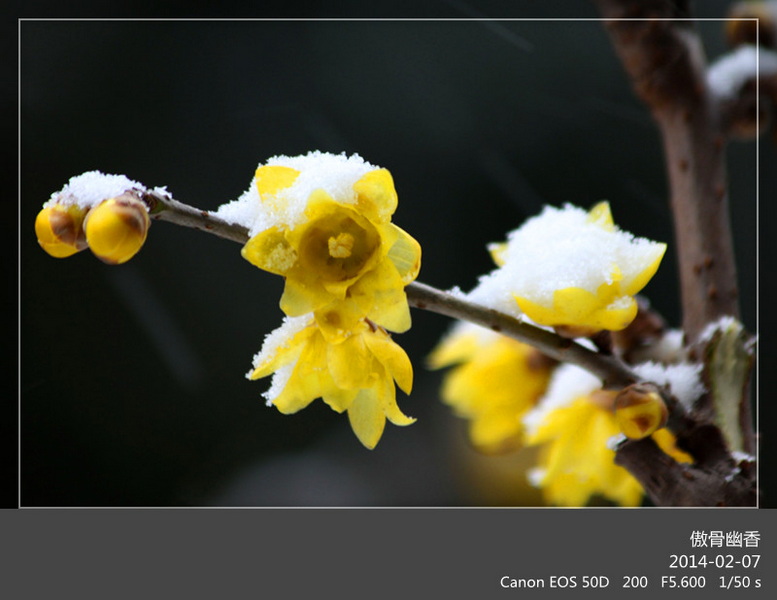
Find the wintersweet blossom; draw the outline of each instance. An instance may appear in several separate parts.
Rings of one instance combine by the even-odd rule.
[[[641,503],[644,492],[638,481],[625,469],[614,463],[615,453],[609,442],[621,433],[612,409],[617,392],[600,390],[601,382],[592,375],[573,365],[563,365],[556,370],[546,394],[536,408],[525,415],[526,441],[528,445],[540,445],[539,465],[530,475],[532,482],[542,489],[546,500],[552,504],[566,506],[585,506],[595,495],[624,506],[636,506]],[[673,434],[665,429],[661,429],[652,434],[652,438],[665,453],[680,462],[692,462],[692,458],[675,447]]]
[[[289,316],[298,316],[313,312],[327,335],[343,335],[365,318],[396,333],[406,331],[411,323],[404,287],[417,277],[420,266],[420,246],[410,235],[389,221],[397,206],[397,196],[390,172],[367,163],[357,155],[351,157],[314,152],[300,157],[275,157],[257,169],[252,188],[237,201],[219,209],[219,216],[229,220],[241,209],[251,211],[250,239],[242,251],[244,258],[261,269],[283,276],[286,280],[280,308]]]
[[[253,368],[246,376],[253,380],[273,375],[270,388],[264,395],[268,403],[285,414],[295,413],[320,397],[336,412],[347,411],[352,429],[364,446],[371,449],[375,447],[383,433],[386,419],[397,425],[409,425],[416,420],[403,414],[397,405],[395,384],[406,393],[410,394],[413,377],[412,366],[404,350],[394,342],[385,330],[362,320],[349,334],[334,343],[328,340],[311,314],[298,317],[286,318],[283,325],[267,336],[260,352],[254,357]]]
[[[521,418],[535,403],[545,389],[552,371],[552,363],[532,347],[478,326],[460,321],[430,355],[429,364],[434,368],[456,365],[445,377],[441,393],[444,402],[452,407],[458,416],[468,419],[470,441],[481,451],[492,453],[514,449],[522,446],[523,428]]]
[[[510,233],[505,243],[491,245],[490,250],[499,268],[483,278],[477,288],[470,293],[472,299],[514,314],[524,314],[537,324],[555,327],[568,327],[587,332],[624,329],[634,318],[638,308],[634,297],[654,275],[666,250],[666,245],[634,236],[620,230],[614,225],[608,203],[601,202],[587,212],[569,204],[562,208],[546,207],[541,214],[528,220],[519,228]]]

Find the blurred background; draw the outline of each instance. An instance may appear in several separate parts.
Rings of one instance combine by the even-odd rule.
[[[465,427],[438,398],[441,373],[428,371],[423,362],[451,321],[431,313],[413,311],[414,328],[396,338],[413,360],[417,380],[411,397],[399,393],[399,407],[419,421],[406,429],[389,425],[374,452],[362,448],[346,421],[319,401],[292,417],[263,404],[267,381],[251,382],[244,377],[265,335],[280,323],[281,279],[256,269],[241,258],[238,244],[162,222],[153,223],[145,248],[125,266],[106,266],[87,251],[65,260],[52,259],[37,246],[32,224],[42,203],[73,176],[89,170],[123,174],[150,187],[165,186],[179,200],[210,211],[248,188],[256,165],[274,155],[320,151],[355,153],[392,171],[401,203],[393,221],[416,237],[424,249],[420,280],[439,287],[468,289],[493,266],[485,248],[548,204],[572,203],[586,207],[606,198],[621,228],[671,245],[662,267],[644,292],[672,326],[679,323],[675,262],[660,139],[648,113],[635,97],[599,21],[131,21],[33,20],[20,24],[21,505],[28,506],[433,506],[539,504],[539,496],[522,481],[522,456],[480,457],[467,444]],[[745,326],[756,329],[758,235],[756,144],[740,143],[729,146],[732,212]],[[762,224],[777,188],[774,145],[765,139],[760,147]],[[762,404],[762,489],[772,485],[773,409]],[[576,1],[554,3],[558,13],[521,11],[523,2],[510,15],[597,17],[593,9]],[[711,60],[725,51],[722,22],[699,22]],[[441,2],[433,16],[460,18],[485,16],[465,2]],[[369,14],[356,2],[344,2],[341,13],[364,16],[430,16],[411,11]],[[696,8],[699,17],[724,17],[727,2],[709,1]],[[772,326],[774,318],[764,313],[761,329]]]

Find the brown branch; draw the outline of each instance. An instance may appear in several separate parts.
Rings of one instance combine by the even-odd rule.
[[[674,221],[681,290],[683,328],[690,342],[694,342],[707,324],[725,315],[739,316],[737,282],[729,215],[724,148],[726,140],[722,131],[717,105],[711,99],[706,87],[706,64],[700,41],[688,21],[670,20],[688,16],[687,3],[664,0],[594,0],[607,21],[606,26],[616,50],[634,85],[635,91],[651,110],[662,134]]]
[[[150,215],[152,219],[165,221],[204,231],[244,245],[249,239],[247,227],[229,223],[215,216],[208,211],[198,209],[177,201],[171,197],[156,191],[151,191],[142,195],[141,199],[148,205]]]
[[[721,100],[710,93],[707,84],[707,66],[699,37],[692,29],[687,1],[651,0],[594,0],[606,22],[606,28],[637,94],[649,108],[662,134],[677,248],[684,333],[693,347],[707,326],[725,316],[739,317],[737,282],[728,205],[725,144],[734,122],[734,114],[723,114]],[[681,465],[662,453],[652,441],[624,442],[616,450],[616,462],[629,470],[641,483],[657,505],[755,505],[757,501],[754,470],[734,461],[721,429],[712,423],[708,410],[695,410],[676,420],[677,445],[694,456],[694,466]],[[739,403],[744,439],[753,439],[747,394],[732,399]],[[697,408],[709,407],[714,400],[710,391],[697,404]],[[751,107],[745,102],[736,109],[745,112]]]
[[[756,476],[754,463],[746,459],[736,461],[729,454],[717,428],[708,426],[699,428],[686,438],[696,454],[706,457],[704,461],[691,464],[679,463],[663,452],[651,438],[623,441],[617,449],[615,462],[635,475],[653,502],[663,506],[756,506],[758,500],[755,482]]]
[[[458,296],[439,290],[419,282],[413,282],[405,288],[411,306],[435,312],[453,318],[472,322],[537,348],[544,354],[556,360],[577,365],[593,374],[603,381],[604,387],[621,388],[642,380],[622,362],[613,356],[595,352],[569,339],[524,322],[509,315],[471,302]]]
[[[578,365],[600,378],[606,387],[620,388],[641,380],[621,361],[614,357],[595,352],[569,339],[522,321],[512,316],[485,307],[419,282],[411,282],[405,289],[409,304],[414,307],[444,315],[452,318],[470,321],[533,346],[551,358]],[[152,218],[204,231],[244,245],[249,240],[248,229],[241,225],[231,224],[206,211],[200,210],[175,200],[161,192],[151,191],[138,196],[147,204]]]

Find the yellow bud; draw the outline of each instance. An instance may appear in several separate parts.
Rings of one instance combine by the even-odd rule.
[[[68,206],[52,204],[43,208],[38,214],[35,221],[35,230],[38,241],[43,250],[53,257],[58,258],[64,258],[72,255],[84,249],[87,245],[83,229],[83,224],[85,211],[76,205]]]
[[[93,253],[103,261],[109,264],[121,264],[132,258],[140,249],[145,242],[150,224],[150,220],[145,205],[139,200],[128,194],[106,200],[90,210],[86,217],[84,228],[89,246]]]
[[[623,389],[615,399],[615,418],[622,433],[627,437],[633,439],[642,439],[652,434],[665,426],[668,419],[668,409],[656,386],[651,384],[637,383]]]

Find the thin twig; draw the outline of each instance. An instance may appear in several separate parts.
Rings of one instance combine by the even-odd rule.
[[[553,359],[574,364],[587,370],[602,380],[605,387],[620,388],[642,380],[616,357],[597,353],[569,339],[525,322],[510,315],[476,304],[461,297],[418,282],[413,282],[406,287],[407,300],[411,306],[457,319],[469,321],[531,345]],[[151,191],[140,197],[148,206],[152,218],[204,231],[244,245],[249,240],[248,230],[245,226],[228,223],[209,212],[191,207],[157,191]]]
[[[605,387],[621,388],[641,380],[639,376],[634,373],[622,362],[611,355],[604,355],[591,350],[571,340],[517,319],[509,315],[471,302],[459,296],[448,293],[419,282],[414,282],[407,286],[406,291],[411,306],[441,314],[452,318],[469,321],[537,348],[544,354],[556,360],[574,364],[590,372],[602,380]]]

